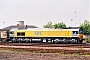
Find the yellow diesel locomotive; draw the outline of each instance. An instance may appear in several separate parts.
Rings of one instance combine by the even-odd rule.
[[[82,29],[48,29],[44,28],[46,29],[34,28],[32,29],[24,29],[20,30],[10,31],[11,35],[10,33],[10,38],[12,42],[24,42],[22,41],[27,42],[31,42],[35,39],[37,39],[41,41],[41,42],[45,42],[58,43],[82,43],[84,39],[84,35],[82,33]]]

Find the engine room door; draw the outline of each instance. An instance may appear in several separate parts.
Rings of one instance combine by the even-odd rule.
[[[66,37],[69,37],[69,32],[70,31],[66,30]]]

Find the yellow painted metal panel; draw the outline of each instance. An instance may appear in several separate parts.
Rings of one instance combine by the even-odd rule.
[[[49,35],[49,31],[42,31],[42,36],[44,37],[48,37]]]
[[[40,31],[42,30],[38,31],[40,30],[31,31],[27,30],[29,31],[26,31],[26,37],[48,37],[49,36],[48,32],[49,34],[49,31]]]
[[[18,31],[20,33],[21,32],[25,32],[27,30],[17,30],[14,32],[14,36],[17,37],[25,37],[23,36],[17,36]]]
[[[67,29],[56,29],[52,30],[17,30],[14,32],[15,36],[16,38],[17,36],[17,32],[25,32],[25,37],[72,37],[72,31]],[[18,36],[21,37],[23,36]]]
[[[72,32],[73,31],[69,30],[69,37],[72,37]]]
[[[34,31],[25,31],[25,36],[28,37],[33,37],[34,35]]]
[[[50,30],[50,32],[49,37],[54,36],[61,37],[61,36],[65,37],[65,30]]]
[[[27,30],[15,30],[18,32],[25,32]]]
[[[17,32],[15,30],[14,32],[14,36],[16,37],[17,36]]]
[[[69,31],[67,29],[65,32],[65,36],[68,37],[69,33]]]
[[[66,30],[66,37],[72,37],[72,31],[70,30]]]

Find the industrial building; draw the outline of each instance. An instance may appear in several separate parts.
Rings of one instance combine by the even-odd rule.
[[[39,28],[37,26],[31,25],[26,25],[25,26],[24,21],[17,21],[17,24],[16,25],[12,25],[7,27],[5,27],[1,29],[0,30],[0,40],[7,38],[9,38],[9,31],[13,29],[22,29],[35,28]]]
[[[26,25],[25,26],[24,21],[17,21],[17,24],[16,25],[12,25],[4,28],[1,30],[10,30],[14,28],[22,29],[29,28],[39,28],[37,26],[31,25]]]

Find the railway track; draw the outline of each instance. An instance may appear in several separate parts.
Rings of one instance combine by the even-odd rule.
[[[0,45],[15,46],[32,46],[45,47],[76,47],[80,48],[81,47],[86,48],[90,48],[90,44],[56,44],[44,43],[0,43]]]
[[[90,54],[90,44],[57,44],[43,43],[0,43],[0,49],[2,49],[2,48],[6,50],[7,49],[11,50],[9,49],[13,50],[17,49],[16,50],[18,49],[19,50],[27,50],[31,52],[44,52],[42,53],[46,52],[44,53],[51,52],[49,53],[53,52],[51,53],[57,53],[70,54]]]

